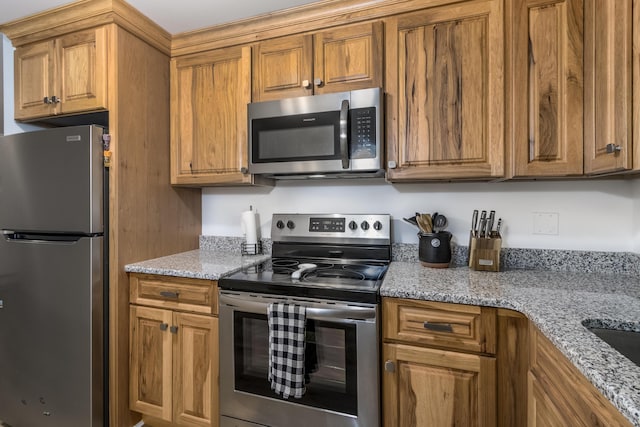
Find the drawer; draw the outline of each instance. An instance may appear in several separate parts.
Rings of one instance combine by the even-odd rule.
[[[212,280],[185,278],[157,275],[137,274],[130,274],[130,302],[134,304],[209,314],[217,314],[217,282]]]
[[[383,303],[383,336],[385,340],[404,342],[414,345],[420,344],[457,350],[463,350],[481,353],[496,354],[496,308],[483,307],[459,304],[389,298],[384,298]]]

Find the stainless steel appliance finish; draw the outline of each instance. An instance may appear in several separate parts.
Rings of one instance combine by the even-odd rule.
[[[100,427],[105,425],[104,328],[105,301],[104,296],[105,255],[104,240],[104,180],[102,128],[94,126],[80,126],[17,134],[0,138],[0,367],[0,422],[13,427],[60,427],[79,426]]]
[[[249,169],[250,174],[259,174],[278,179],[298,179],[332,177],[357,177],[384,176],[383,155],[383,105],[379,87],[346,92],[253,103],[248,105]]]
[[[222,427],[298,427],[303,419],[305,427],[376,427],[380,425],[379,388],[379,288],[391,258],[390,215],[294,214],[274,214],[272,221],[272,259],[260,266],[245,269],[220,280],[220,406]],[[307,393],[300,399],[284,399],[272,392],[268,379],[268,338],[267,307],[274,302],[285,302],[305,306],[307,314],[307,350],[305,354],[305,368],[309,357],[313,362],[308,370]]]
[[[236,426],[239,419],[260,425],[274,427],[299,427],[303,419],[305,427],[373,427],[379,425],[378,308],[376,304],[350,304],[326,300],[303,298],[288,298],[222,290],[220,294],[220,385],[221,427]],[[268,331],[266,314],[269,303],[279,301],[306,306],[308,320],[316,321],[315,332],[321,368],[324,372],[317,384],[313,376],[302,399],[281,400],[270,390],[267,378]],[[334,346],[332,338],[326,345],[319,344],[319,330],[329,335],[340,333],[343,337],[342,346]],[[244,334],[242,341],[251,340],[245,335],[260,336],[259,340],[253,337],[253,348],[244,348],[242,359],[237,353],[240,334]],[[236,379],[255,378],[261,375],[264,381],[262,386],[236,384]],[[253,327],[237,330],[244,319],[251,319]],[[336,374],[329,373],[332,369],[345,377],[342,381],[335,379]],[[343,363],[337,366],[333,365],[333,358],[342,359]],[[256,348],[255,342],[265,343],[266,347]],[[335,352],[332,356],[323,356],[324,352]],[[337,384],[331,389],[330,380]],[[253,362],[246,362],[247,358],[254,358]]]

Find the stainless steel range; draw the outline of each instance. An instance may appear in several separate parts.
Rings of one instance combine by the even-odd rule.
[[[379,289],[391,258],[390,215],[294,214],[274,214],[271,235],[273,241],[272,258],[264,264],[241,271],[220,280],[220,399],[221,427],[240,427],[257,426],[284,427],[304,425],[308,427],[376,427],[380,425],[379,384]],[[299,398],[283,396],[275,392],[269,379],[269,371],[273,366],[269,356],[270,330],[268,313],[277,302],[305,308],[306,314],[304,337],[304,394]]]

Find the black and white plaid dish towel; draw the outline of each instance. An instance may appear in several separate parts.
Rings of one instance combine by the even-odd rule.
[[[295,398],[301,398],[306,391],[305,386],[304,369],[306,309],[302,306],[284,303],[273,303],[268,306],[269,342],[269,379],[272,389],[287,400],[291,395]]]

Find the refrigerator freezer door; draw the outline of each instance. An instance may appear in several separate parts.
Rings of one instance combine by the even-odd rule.
[[[79,234],[103,232],[103,163],[102,128],[94,126],[77,126],[50,129],[0,137],[0,229],[18,231],[47,232],[59,232]]]
[[[83,237],[73,242],[11,241],[0,235],[0,380],[0,420],[12,426],[87,427],[102,427],[104,410],[102,369],[104,364],[103,347],[103,279],[102,254],[103,237]]]

